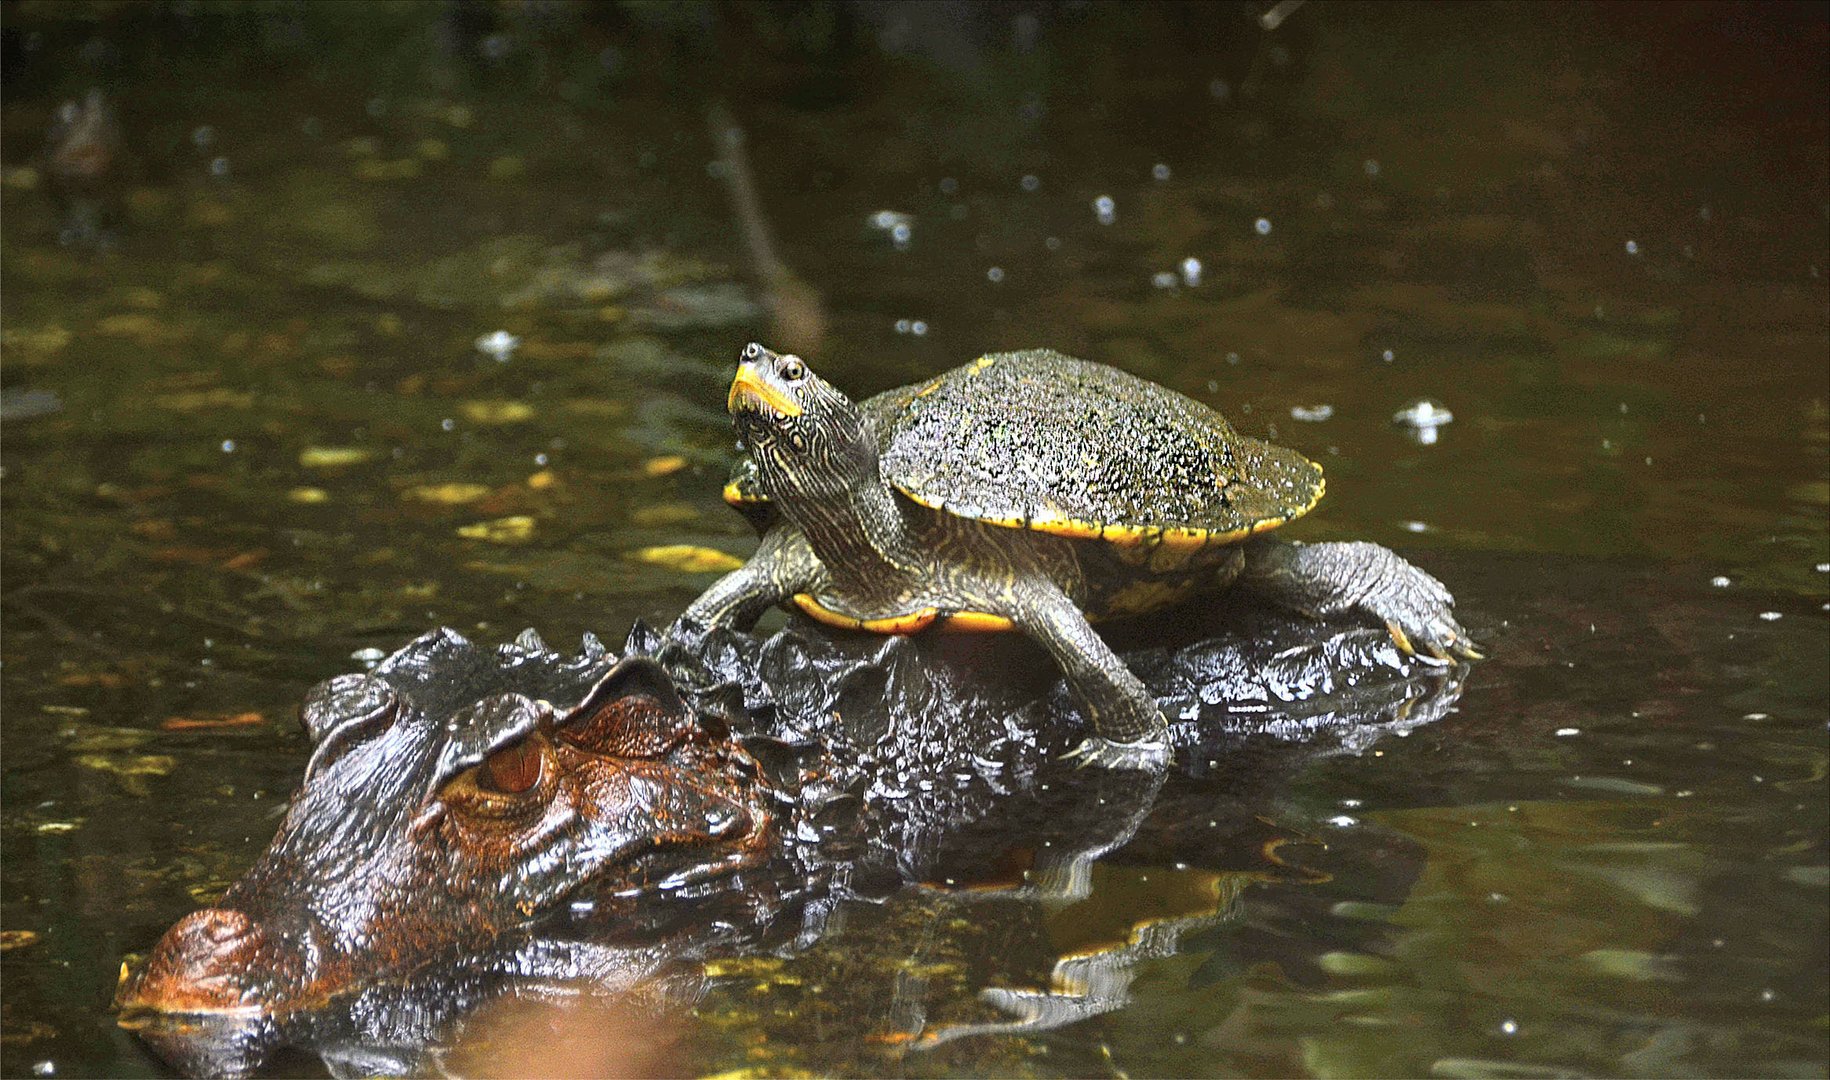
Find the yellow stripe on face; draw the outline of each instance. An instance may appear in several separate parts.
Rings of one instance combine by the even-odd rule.
[[[727,411],[734,413],[738,412],[740,402],[747,401],[759,403],[786,417],[797,417],[803,412],[801,406],[776,388],[765,381],[752,364],[744,363],[740,367],[731,385],[727,399]]]

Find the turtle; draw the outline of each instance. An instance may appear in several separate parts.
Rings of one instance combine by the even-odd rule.
[[[1093,732],[1071,752],[1090,765],[1151,770],[1168,763],[1167,723],[1157,703],[1090,623],[1166,607],[1204,590],[1225,590],[1317,617],[1353,610],[1384,623],[1400,650],[1446,664],[1480,655],[1452,613],[1453,598],[1438,580],[1382,546],[1365,542],[1294,543],[1261,535],[1309,512],[1325,491],[1322,468],[1293,450],[1243,435],[1206,404],[1115,368],[1042,348],[984,355],[952,371],[854,403],[800,359],[751,342],[743,351],[726,400],[743,452],[723,493],[762,536],[756,555],[709,587],[680,617],[688,623],[746,629],[778,603],[839,628],[898,635],[930,630],[1024,632],[1060,666]]]

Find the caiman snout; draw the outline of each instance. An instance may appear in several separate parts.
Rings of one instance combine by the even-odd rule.
[[[117,992],[116,1004],[120,1009],[172,1014],[256,1013],[262,1009],[263,987],[256,982],[279,978],[268,936],[254,920],[240,911],[208,907],[185,916],[165,933],[141,965],[127,976]]]

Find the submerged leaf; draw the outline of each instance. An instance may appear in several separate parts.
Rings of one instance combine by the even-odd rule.
[[[743,566],[742,560],[720,550],[692,545],[657,545],[629,552],[626,557],[636,561],[688,572],[724,572]]]

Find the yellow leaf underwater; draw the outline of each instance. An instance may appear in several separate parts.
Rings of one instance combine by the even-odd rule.
[[[743,560],[716,549],[691,545],[659,545],[628,552],[626,557],[632,560],[687,572],[724,572],[743,566]]]

